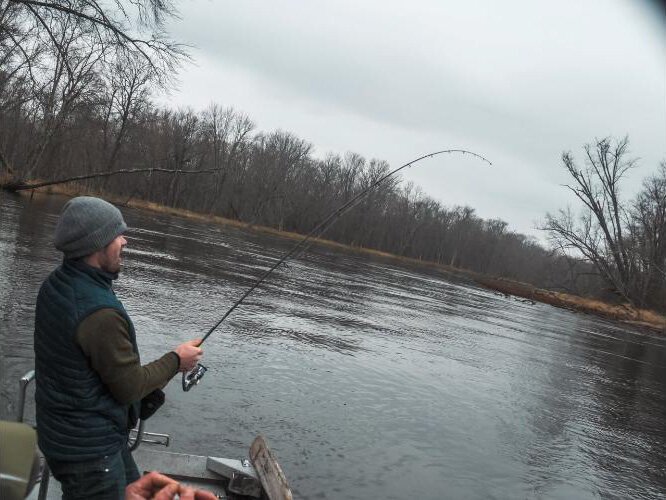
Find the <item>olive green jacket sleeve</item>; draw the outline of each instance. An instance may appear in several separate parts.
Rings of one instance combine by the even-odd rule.
[[[164,387],[179,370],[179,358],[175,352],[169,352],[157,360],[142,366],[138,356],[134,351],[130,336],[127,322],[119,312],[113,309],[106,308],[96,311],[81,322],[76,333],[77,342],[90,361],[92,368],[96,371],[115,399],[122,404],[128,404],[139,400],[156,389]]]

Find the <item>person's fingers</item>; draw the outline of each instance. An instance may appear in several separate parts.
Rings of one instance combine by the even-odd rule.
[[[180,491],[179,492],[179,496],[180,500],[195,500],[194,491],[194,489],[189,487],[183,486],[181,485]]]
[[[132,500],[139,499],[151,498],[153,494],[161,488],[176,481],[168,477],[157,472],[153,471],[140,477],[139,479],[129,484],[126,488],[126,499]]]
[[[216,495],[211,492],[203,490],[196,490],[195,493],[195,500],[217,500],[218,498]]]
[[[179,495],[181,500],[217,500],[217,496],[210,492],[203,490],[195,489],[187,487],[181,485],[181,487]]]
[[[155,500],[174,500],[175,495],[179,493],[180,486],[178,482],[170,483],[159,491],[153,498]]]
[[[155,490],[159,489],[169,484],[178,482],[171,478],[156,471],[151,471],[150,473],[146,474],[139,479],[139,481],[144,481],[152,486],[154,491]]]

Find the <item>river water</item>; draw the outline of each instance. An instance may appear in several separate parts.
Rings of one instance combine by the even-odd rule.
[[[148,431],[171,433],[173,451],[238,458],[247,456],[248,445],[257,433],[266,435],[291,484],[296,498],[316,499],[563,498],[663,498],[666,493],[666,339],[661,335],[541,304],[531,305],[426,270],[315,246],[277,272],[222,324],[204,345],[208,372],[199,386],[184,394],[177,378],[166,388],[167,404],[147,423]],[[252,282],[294,242],[251,232],[130,209],[122,209],[131,228],[123,272],[115,288],[135,322],[143,360],[151,360],[183,341],[203,335]],[[18,377],[32,367],[33,308],[39,284],[61,260],[51,242],[57,215],[66,198],[52,196],[22,197],[0,193],[0,419],[14,415]]]

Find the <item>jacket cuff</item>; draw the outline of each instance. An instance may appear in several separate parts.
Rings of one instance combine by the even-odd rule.
[[[181,362],[180,356],[175,351],[171,351],[170,354],[173,354],[175,357],[177,365],[177,371],[179,371],[180,370]]]

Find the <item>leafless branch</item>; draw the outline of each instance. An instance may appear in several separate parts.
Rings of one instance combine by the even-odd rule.
[[[18,191],[34,189],[49,186],[96,178],[104,178],[124,174],[151,173],[158,172],[176,174],[200,174],[217,172],[219,169],[192,170],[174,169],[170,169],[156,167],[152,168],[128,169],[122,169],[106,172],[101,172],[82,175],[69,177],[63,179],[48,181],[33,183],[30,182],[26,183],[8,184],[5,188],[11,191]]]

